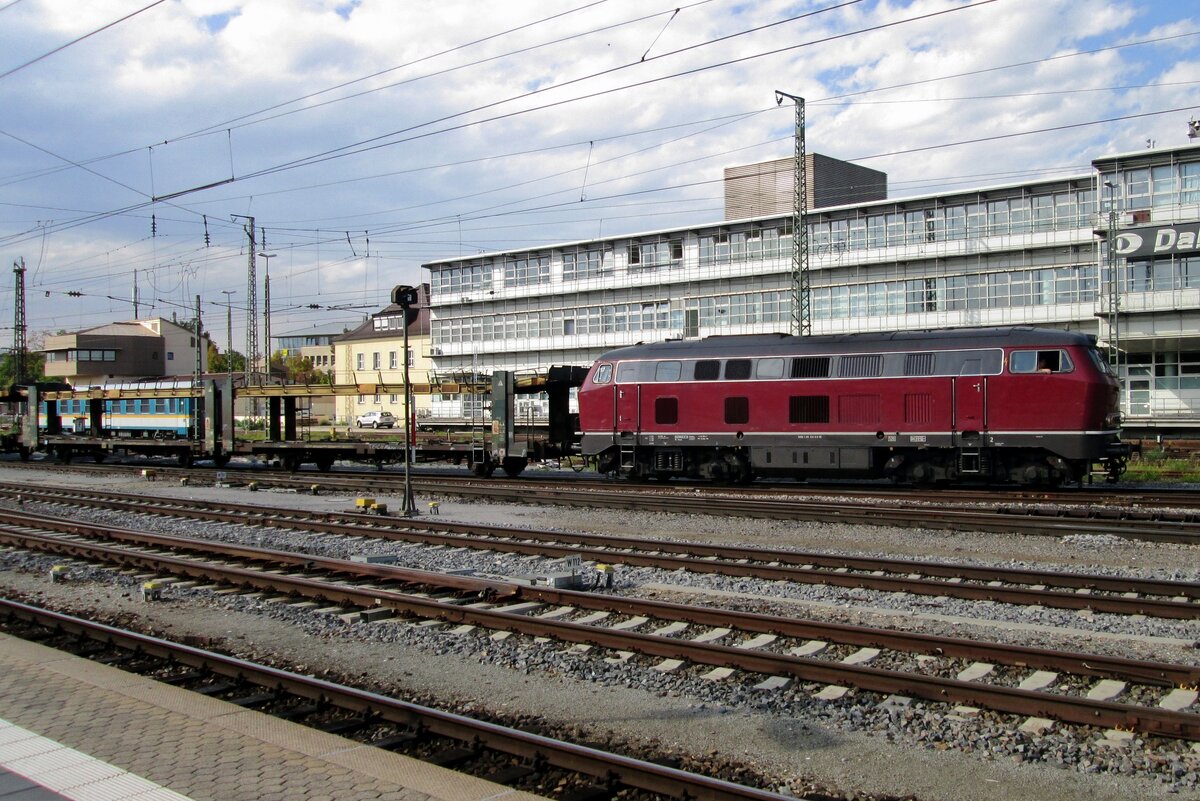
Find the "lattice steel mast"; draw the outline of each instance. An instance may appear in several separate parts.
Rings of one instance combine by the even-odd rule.
[[[249,239],[248,254],[246,344],[244,375],[245,384],[249,386],[256,383],[256,371],[259,357],[257,288],[256,269],[256,257],[257,253],[255,220],[254,216],[230,215],[235,218],[247,219],[246,231]]]
[[[17,385],[23,384],[27,377],[28,346],[25,295],[25,266],[23,258],[14,263],[15,286],[14,307],[14,336],[13,343],[14,379],[13,383]]]
[[[792,334],[802,336],[811,335],[811,289],[809,265],[809,246],[806,220],[808,208],[807,185],[807,167],[805,133],[805,99],[777,90],[775,94],[778,105],[786,98],[793,101],[796,109],[795,134],[793,217],[792,221],[793,235],[793,252],[791,278],[793,298],[792,311]]]

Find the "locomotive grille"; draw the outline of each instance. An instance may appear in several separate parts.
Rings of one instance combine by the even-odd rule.
[[[825,356],[817,357],[797,357],[791,361],[791,378],[824,378],[829,376],[830,357]]]

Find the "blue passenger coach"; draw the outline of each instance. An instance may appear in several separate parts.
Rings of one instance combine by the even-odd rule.
[[[193,398],[164,398],[150,398],[104,399],[102,426],[109,436],[131,438],[187,438],[192,425]],[[63,430],[83,433],[89,430],[89,399],[65,399],[57,402],[57,413],[61,421]],[[140,382],[107,384],[92,388],[105,391],[120,390],[156,390],[177,389],[179,384],[169,381],[146,381]],[[42,401],[39,412],[39,428],[45,430],[48,426],[47,403]]]

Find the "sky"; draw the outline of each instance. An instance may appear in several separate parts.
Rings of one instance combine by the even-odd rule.
[[[358,320],[386,305],[392,286],[429,280],[423,262],[721,220],[723,168],[792,155],[795,105],[776,103],[775,90],[805,98],[806,149],[887,172],[891,198],[1087,172],[1094,157],[1187,143],[1188,120],[1200,116],[1200,7],[1179,1],[949,0],[874,1],[656,0],[96,0],[0,0],[0,258],[25,267],[29,337],[133,319],[136,284],[140,316],[191,318],[199,295],[205,327],[226,347],[226,304],[232,304],[234,348],[245,351],[249,216],[255,223],[257,260],[259,309],[269,271],[272,334]],[[0,311],[0,347],[12,344],[13,316]],[[14,308],[13,280],[0,285],[0,305]]]

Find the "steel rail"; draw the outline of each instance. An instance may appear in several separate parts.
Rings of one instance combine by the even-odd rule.
[[[777,493],[750,489],[745,492],[701,489],[698,485],[682,493],[679,488],[622,486],[619,490],[612,489],[613,482],[592,482],[609,488],[547,487],[538,482],[414,477],[412,487],[425,493],[487,498],[518,503],[537,503],[709,515],[910,527],[1051,536],[1082,533],[1103,534],[1134,540],[1188,544],[1200,544],[1200,525],[1194,514],[1169,515],[1157,510],[1136,517],[1128,508],[1117,514],[1072,513],[1064,509],[1048,513],[1030,506],[1018,507],[1002,500],[991,510],[947,507],[945,498],[937,498],[937,515],[930,516],[930,508],[859,502],[851,503],[843,499],[813,500],[811,490],[802,498],[780,498]],[[398,492],[403,476],[362,473],[338,474],[278,475],[262,470],[232,471],[265,486],[308,487],[314,484],[354,492]],[[155,467],[165,475],[198,476],[212,472]],[[917,498],[926,502],[930,496]]]
[[[311,569],[320,567],[336,574],[398,581],[519,601],[528,600],[631,615],[648,615],[655,618],[799,638],[826,639],[841,643],[993,661],[998,663],[1066,671],[1074,674],[1119,677],[1157,686],[1186,685],[1200,682],[1200,668],[1082,653],[1075,653],[839,624],[825,623],[642,599],[506,583],[474,577],[452,575],[390,565],[371,564],[291,552],[144,532],[34,515],[21,518],[26,526],[166,548],[190,550],[204,554]],[[287,589],[287,585],[272,583],[273,573],[254,584],[268,589]],[[359,606],[377,604],[373,596]],[[122,558],[136,552],[120,550]]]
[[[230,566],[210,566],[191,560],[0,529],[0,540],[26,547],[31,543],[57,553],[81,553],[122,564],[139,564],[242,586],[263,587],[365,607],[385,606],[416,616],[509,631],[721,667],[730,667],[761,674],[789,676],[804,681],[851,685],[874,692],[907,694],[933,701],[967,704],[1017,714],[1049,717],[1077,724],[1125,728],[1192,740],[1200,739],[1200,714],[1137,706],[895,671],[693,641],[527,616],[496,609],[449,605],[442,602],[381,589],[330,584],[312,579],[274,574]],[[1200,675],[1200,667],[1157,666],[1158,672],[1182,670],[1193,684]],[[690,613],[709,620],[721,617],[721,611],[692,608]],[[1106,658],[1081,654],[1086,674],[1096,671],[1090,660],[1102,663]],[[625,599],[617,605],[640,612],[642,603]],[[778,630],[779,618],[769,618]],[[193,541],[204,548],[212,544]],[[1143,669],[1155,663],[1142,663]]]
[[[645,492],[546,487],[530,482],[513,482],[506,484],[474,480],[457,483],[414,478],[413,488],[427,493],[481,498],[526,504],[542,504],[764,519],[1004,533],[1044,536],[1062,536],[1072,534],[1104,534],[1132,540],[1185,544],[1200,544],[1200,523],[1177,520],[1132,520],[1127,515],[1116,519],[1031,516],[1029,510],[1000,505],[993,510],[916,507],[903,507],[838,500],[781,499],[723,496],[713,498],[711,493]],[[314,483],[360,494],[375,491],[398,493],[397,477],[355,476],[343,480],[323,474],[301,477],[257,474],[252,479],[264,486],[309,487]]]
[[[1045,517],[1195,521],[1200,504],[1200,493],[1185,488],[1148,490],[1134,487],[1092,486],[1070,489],[1042,489],[1001,485],[984,487],[966,485],[926,488],[823,481],[817,484],[761,480],[749,485],[730,486],[706,482],[671,481],[646,484],[615,481],[609,478],[579,475],[568,479],[553,475],[526,474],[517,479],[494,477],[485,479],[446,472],[435,473],[425,469],[413,477],[429,492],[444,484],[477,484],[487,487],[529,488],[543,484],[559,483],[579,489],[619,489],[630,494],[692,494],[699,492],[712,496],[763,497],[771,501],[796,496],[879,501],[883,503],[910,504],[914,501],[933,503],[940,506],[970,504],[1003,505],[1015,514]],[[388,487],[403,480],[403,473],[381,473],[373,468],[339,468],[331,472],[303,471],[300,475],[282,476],[262,466],[209,468],[199,465],[187,468],[153,464],[152,468],[166,475],[205,477],[218,469],[228,475],[271,483],[273,477],[288,485],[298,482],[348,480],[357,486]],[[72,464],[70,470],[119,472],[145,469],[147,465],[114,464],[96,465]],[[51,462],[11,463],[23,469],[64,469],[64,465]],[[1025,507],[1008,506],[1019,503]]]
[[[498,581],[385,565],[354,562],[340,559],[116,528],[40,516],[27,516],[22,519],[28,525],[56,531],[102,537],[143,545],[183,549],[270,564],[274,559],[285,565],[309,568],[322,567],[333,573],[372,578],[393,579],[409,583],[515,600],[538,600],[546,603],[634,615],[646,614],[661,619],[800,638],[826,639],[840,643],[992,661],[1005,664],[1060,670],[1080,675],[1113,676],[1155,685],[1185,685],[1200,682],[1200,668],[1082,653],[1076,653],[901,632],[884,629],[783,618],[775,616],[559,589],[507,584],[497,591]],[[282,588],[270,583],[271,574],[267,574],[267,583],[257,585],[272,589]],[[121,550],[122,557],[132,552]]]
[[[1124,539],[1182,544],[1200,544],[1200,524],[1174,521],[1140,522],[1125,520],[1072,520],[1064,518],[1036,518],[1004,512],[933,507],[903,508],[832,501],[824,502],[723,498],[669,495],[633,495],[622,492],[555,490],[534,487],[494,491],[477,484],[423,489],[443,494],[496,498],[519,503],[545,503],[613,509],[816,522],[1050,536],[1077,534],[1106,534]]]
[[[1140,614],[1171,619],[1200,619],[1200,604],[1185,600],[1081,594],[1034,587],[1019,588],[934,580],[928,576],[1028,585],[1044,584],[1114,593],[1132,593],[1200,599],[1200,584],[1193,583],[1000,568],[984,568],[931,562],[832,556],[820,553],[707,545],[689,542],[544,531],[409,519],[392,520],[375,515],[317,513],[226,503],[219,511],[204,503],[170,498],[153,498],[67,489],[45,491],[73,502],[144,512],[284,528],[537,555],[569,556],[669,570],[676,570],[915,594],[1123,614]],[[877,570],[910,575],[904,577],[874,575]],[[16,493],[9,485],[0,485],[0,495]],[[32,489],[27,487],[15,494],[28,495]]]
[[[390,723],[413,727],[470,744],[477,744],[536,763],[540,762],[610,782],[689,801],[784,801],[786,797],[779,794],[540,735],[385,696],[379,694],[122,629],[0,598],[0,608],[7,614],[89,638],[266,687],[283,687],[291,694],[361,713],[371,713]]]

